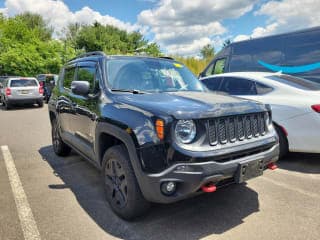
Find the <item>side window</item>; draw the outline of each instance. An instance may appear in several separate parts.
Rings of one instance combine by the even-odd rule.
[[[261,83],[256,82],[256,86],[257,94],[260,95],[266,94],[273,91],[273,88],[268,86]]]
[[[208,76],[212,75],[213,73],[214,62],[210,64],[206,71],[204,75],[205,77]]]
[[[219,74],[224,73],[225,63],[226,59],[224,58],[222,59],[220,59],[216,61],[214,68],[214,74]]]
[[[224,77],[224,80],[221,86],[220,91],[222,91],[230,94],[231,95],[257,95],[257,91],[256,89],[255,82],[253,81],[241,78],[229,77]]]
[[[75,67],[70,67],[72,68],[66,68],[64,72],[63,87],[67,89],[71,89],[71,83],[74,79],[75,73]]]
[[[77,81],[88,81],[90,84],[90,92],[92,93],[94,92],[95,84],[95,80],[96,68],[93,66],[81,66],[79,67],[78,68],[77,77]]]
[[[202,82],[209,90],[214,91],[219,91],[220,85],[222,81],[222,78],[221,77],[217,77],[215,78],[210,78],[202,80]]]

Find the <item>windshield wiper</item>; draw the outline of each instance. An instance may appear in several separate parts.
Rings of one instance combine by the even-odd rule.
[[[139,91],[141,90],[131,89],[111,89],[111,91],[118,92],[125,92],[135,94],[144,94],[147,92]]]

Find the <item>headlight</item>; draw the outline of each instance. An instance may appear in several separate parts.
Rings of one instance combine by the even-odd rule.
[[[194,139],[196,135],[196,126],[193,120],[179,120],[176,125],[175,130],[175,136],[178,141],[185,144],[191,143]]]

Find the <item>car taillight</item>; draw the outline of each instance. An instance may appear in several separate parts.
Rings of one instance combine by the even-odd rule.
[[[317,105],[312,105],[311,108],[316,112],[320,113],[320,104],[315,104]]]
[[[5,91],[6,96],[10,96],[11,94],[11,89],[10,88],[6,88]]]
[[[39,89],[39,93],[42,94],[44,93],[44,90],[42,86],[40,86]]]

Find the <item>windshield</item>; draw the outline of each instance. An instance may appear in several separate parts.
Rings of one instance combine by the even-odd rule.
[[[30,87],[37,86],[37,82],[34,80],[24,79],[20,79],[22,80],[11,80],[10,87]]]
[[[159,59],[129,58],[131,59],[117,59],[109,60],[107,63],[108,83],[111,89],[116,90],[134,90],[150,92],[165,92],[188,91],[205,91],[205,89],[198,79],[183,65],[177,62],[170,61]]]
[[[320,89],[320,84],[305,79],[283,74],[281,75],[275,75],[267,77],[268,78],[275,81],[288,85],[292,87],[304,90],[315,91],[319,91]]]

